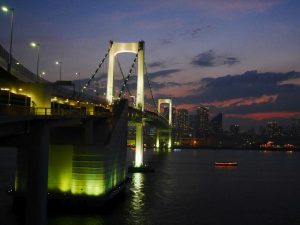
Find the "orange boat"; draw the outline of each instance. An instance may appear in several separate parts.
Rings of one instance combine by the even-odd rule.
[[[236,162],[215,162],[215,166],[218,167],[234,167],[238,166],[238,163]]]

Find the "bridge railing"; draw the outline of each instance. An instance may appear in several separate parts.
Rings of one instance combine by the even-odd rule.
[[[93,116],[106,116],[110,113],[108,112],[100,112],[92,110],[87,110],[79,108],[65,109],[57,109],[38,107],[28,107],[22,106],[10,105],[6,104],[8,105],[0,105],[0,116]]]
[[[17,60],[13,57],[12,56],[11,69],[11,73],[18,78],[23,81],[28,82],[35,82],[36,80],[36,74],[33,73],[25,67]],[[6,69],[7,67],[8,62],[9,58],[9,54],[0,44],[0,66]],[[47,82],[46,80],[40,77],[39,80],[39,82]]]

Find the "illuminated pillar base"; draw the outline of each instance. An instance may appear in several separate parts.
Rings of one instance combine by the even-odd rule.
[[[172,148],[172,131],[170,128],[168,131],[168,147],[169,149]]]
[[[143,164],[143,125],[142,123],[138,123],[137,125],[136,123],[136,144],[135,161],[135,167],[141,167]]]
[[[156,148],[160,148],[160,132],[157,128],[156,142]]]

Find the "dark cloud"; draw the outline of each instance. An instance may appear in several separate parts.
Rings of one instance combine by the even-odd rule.
[[[280,73],[259,73],[256,71],[250,71],[240,75],[229,75],[217,78],[206,78],[199,81],[200,88],[193,91],[191,95],[178,98],[173,98],[175,103],[180,104],[195,104],[227,101],[234,99],[260,99],[262,96],[277,96],[275,100],[265,101],[247,105],[232,104],[221,108],[211,107],[212,110],[220,110],[225,113],[247,113],[264,112],[287,111],[300,111],[300,105],[296,103],[300,102],[300,86],[296,84],[283,84],[284,81],[300,78],[300,73],[296,72]]]
[[[151,86],[152,88],[157,90],[158,89],[169,87],[181,87],[179,86],[185,85],[185,83],[169,82],[157,82],[151,81]]]
[[[163,38],[165,39],[161,39],[160,42],[161,45],[168,45],[172,43],[172,40],[169,38]]]
[[[192,61],[192,64],[195,65],[202,67],[210,67],[215,66],[216,62],[216,56],[213,50],[209,50],[209,51],[202,53],[201,53],[195,57],[194,58]]]
[[[166,64],[165,63],[161,61],[156,61],[158,62],[153,62],[146,65],[150,68],[158,67],[162,68],[166,67]]]
[[[182,32],[181,30],[180,35],[182,36],[192,38],[196,38],[200,36],[200,34],[206,32],[213,27],[210,25],[202,25],[204,26],[200,26],[189,29],[186,29],[186,30]]]
[[[202,30],[203,29],[199,27],[194,29],[191,31],[191,36],[193,37],[197,37]]]
[[[213,67],[222,65],[226,65],[231,66],[236,64],[240,62],[236,57],[223,55],[219,55],[213,50],[208,50],[208,51],[201,53],[194,57],[194,58],[191,63],[193,65],[203,67]]]
[[[228,57],[224,60],[224,64],[227,65],[232,65],[236,64],[240,62],[236,57]]]
[[[170,69],[166,70],[162,70],[150,73],[149,72],[149,76],[152,80],[153,79],[160,77],[169,77],[171,74],[181,71],[180,69]]]

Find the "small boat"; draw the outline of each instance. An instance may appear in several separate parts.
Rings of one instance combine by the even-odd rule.
[[[234,167],[238,166],[238,163],[236,162],[216,162],[213,164],[217,167]]]

